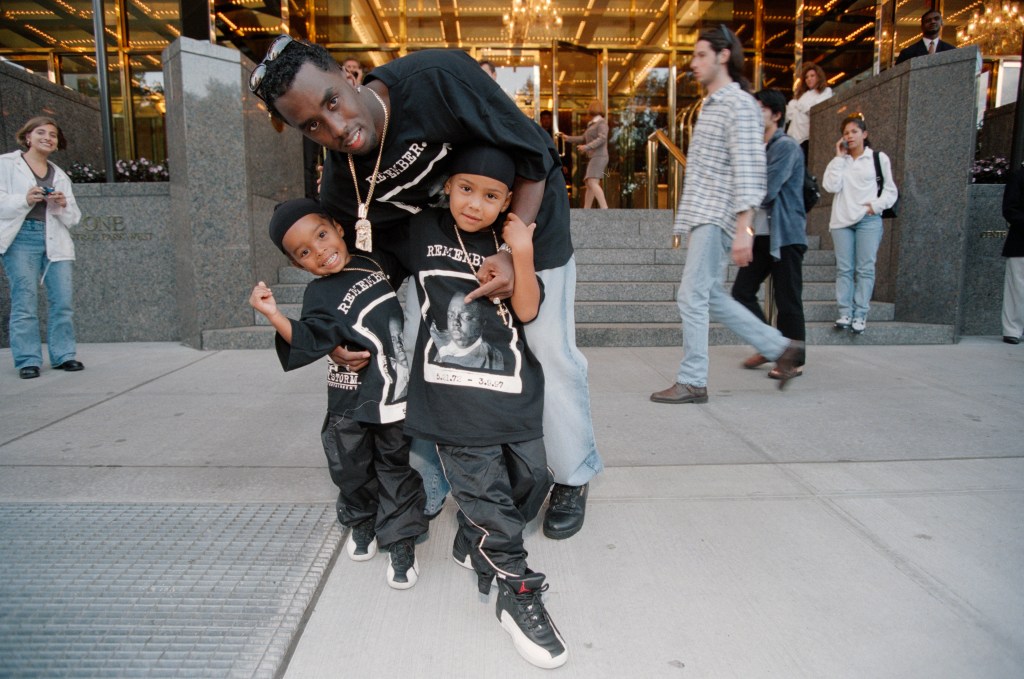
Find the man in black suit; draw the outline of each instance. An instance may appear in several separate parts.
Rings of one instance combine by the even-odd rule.
[[[901,51],[896,60],[897,65],[912,58],[955,49],[955,46],[940,39],[940,35],[943,23],[942,17],[938,10],[932,8],[921,16],[922,38]]]

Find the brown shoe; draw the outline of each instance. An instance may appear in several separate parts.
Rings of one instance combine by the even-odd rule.
[[[665,390],[651,394],[650,400],[654,402],[678,404],[691,403],[708,403],[707,387],[700,387],[679,383],[675,383],[673,386]]]
[[[769,362],[769,360],[759,353],[757,353],[743,361],[742,366],[747,369],[755,369]]]
[[[805,346],[803,342],[795,340],[791,340],[788,346],[781,356],[776,360],[776,371],[778,372],[779,390],[783,389],[789,380],[798,375],[799,370],[805,361]]]

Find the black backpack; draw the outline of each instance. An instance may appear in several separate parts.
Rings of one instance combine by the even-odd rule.
[[[873,156],[876,174],[877,196],[881,196],[884,189],[884,180],[880,160],[880,152],[873,151]],[[898,196],[896,201],[891,207],[884,210],[880,216],[884,219],[890,219],[898,217],[899,205],[900,201]]]
[[[817,178],[808,171],[805,166],[805,172],[803,188],[803,197],[805,212],[809,212],[818,202],[821,196]]]

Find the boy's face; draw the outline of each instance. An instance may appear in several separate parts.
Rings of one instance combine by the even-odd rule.
[[[445,184],[445,192],[450,198],[450,210],[459,228],[468,232],[476,232],[493,225],[499,214],[507,208],[511,199],[511,192],[503,182],[486,176],[459,173],[452,176]]]
[[[282,241],[286,252],[299,267],[318,276],[324,276],[336,273],[342,270],[349,260],[350,256],[343,238],[343,230],[331,219],[323,215],[310,214],[301,218],[288,229]]]
[[[274,106],[289,125],[299,130],[302,134],[328,149],[348,154],[363,155],[377,150],[378,138],[374,122],[369,109],[367,99],[358,94],[340,67],[324,72],[309,62],[300,68],[287,92],[274,100]],[[380,105],[369,95],[376,107]]]

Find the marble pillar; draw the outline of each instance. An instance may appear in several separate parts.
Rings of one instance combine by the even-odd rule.
[[[175,246],[175,277],[181,341],[191,346],[202,347],[202,330],[252,326],[254,313],[245,301],[256,279],[269,277],[284,259],[267,243],[266,226],[269,213],[278,199],[302,196],[301,138],[293,131],[276,132],[267,120],[266,109],[249,92],[246,84],[251,65],[237,50],[180,37],[163,52],[167,106],[166,123],[171,184],[171,224]]]

